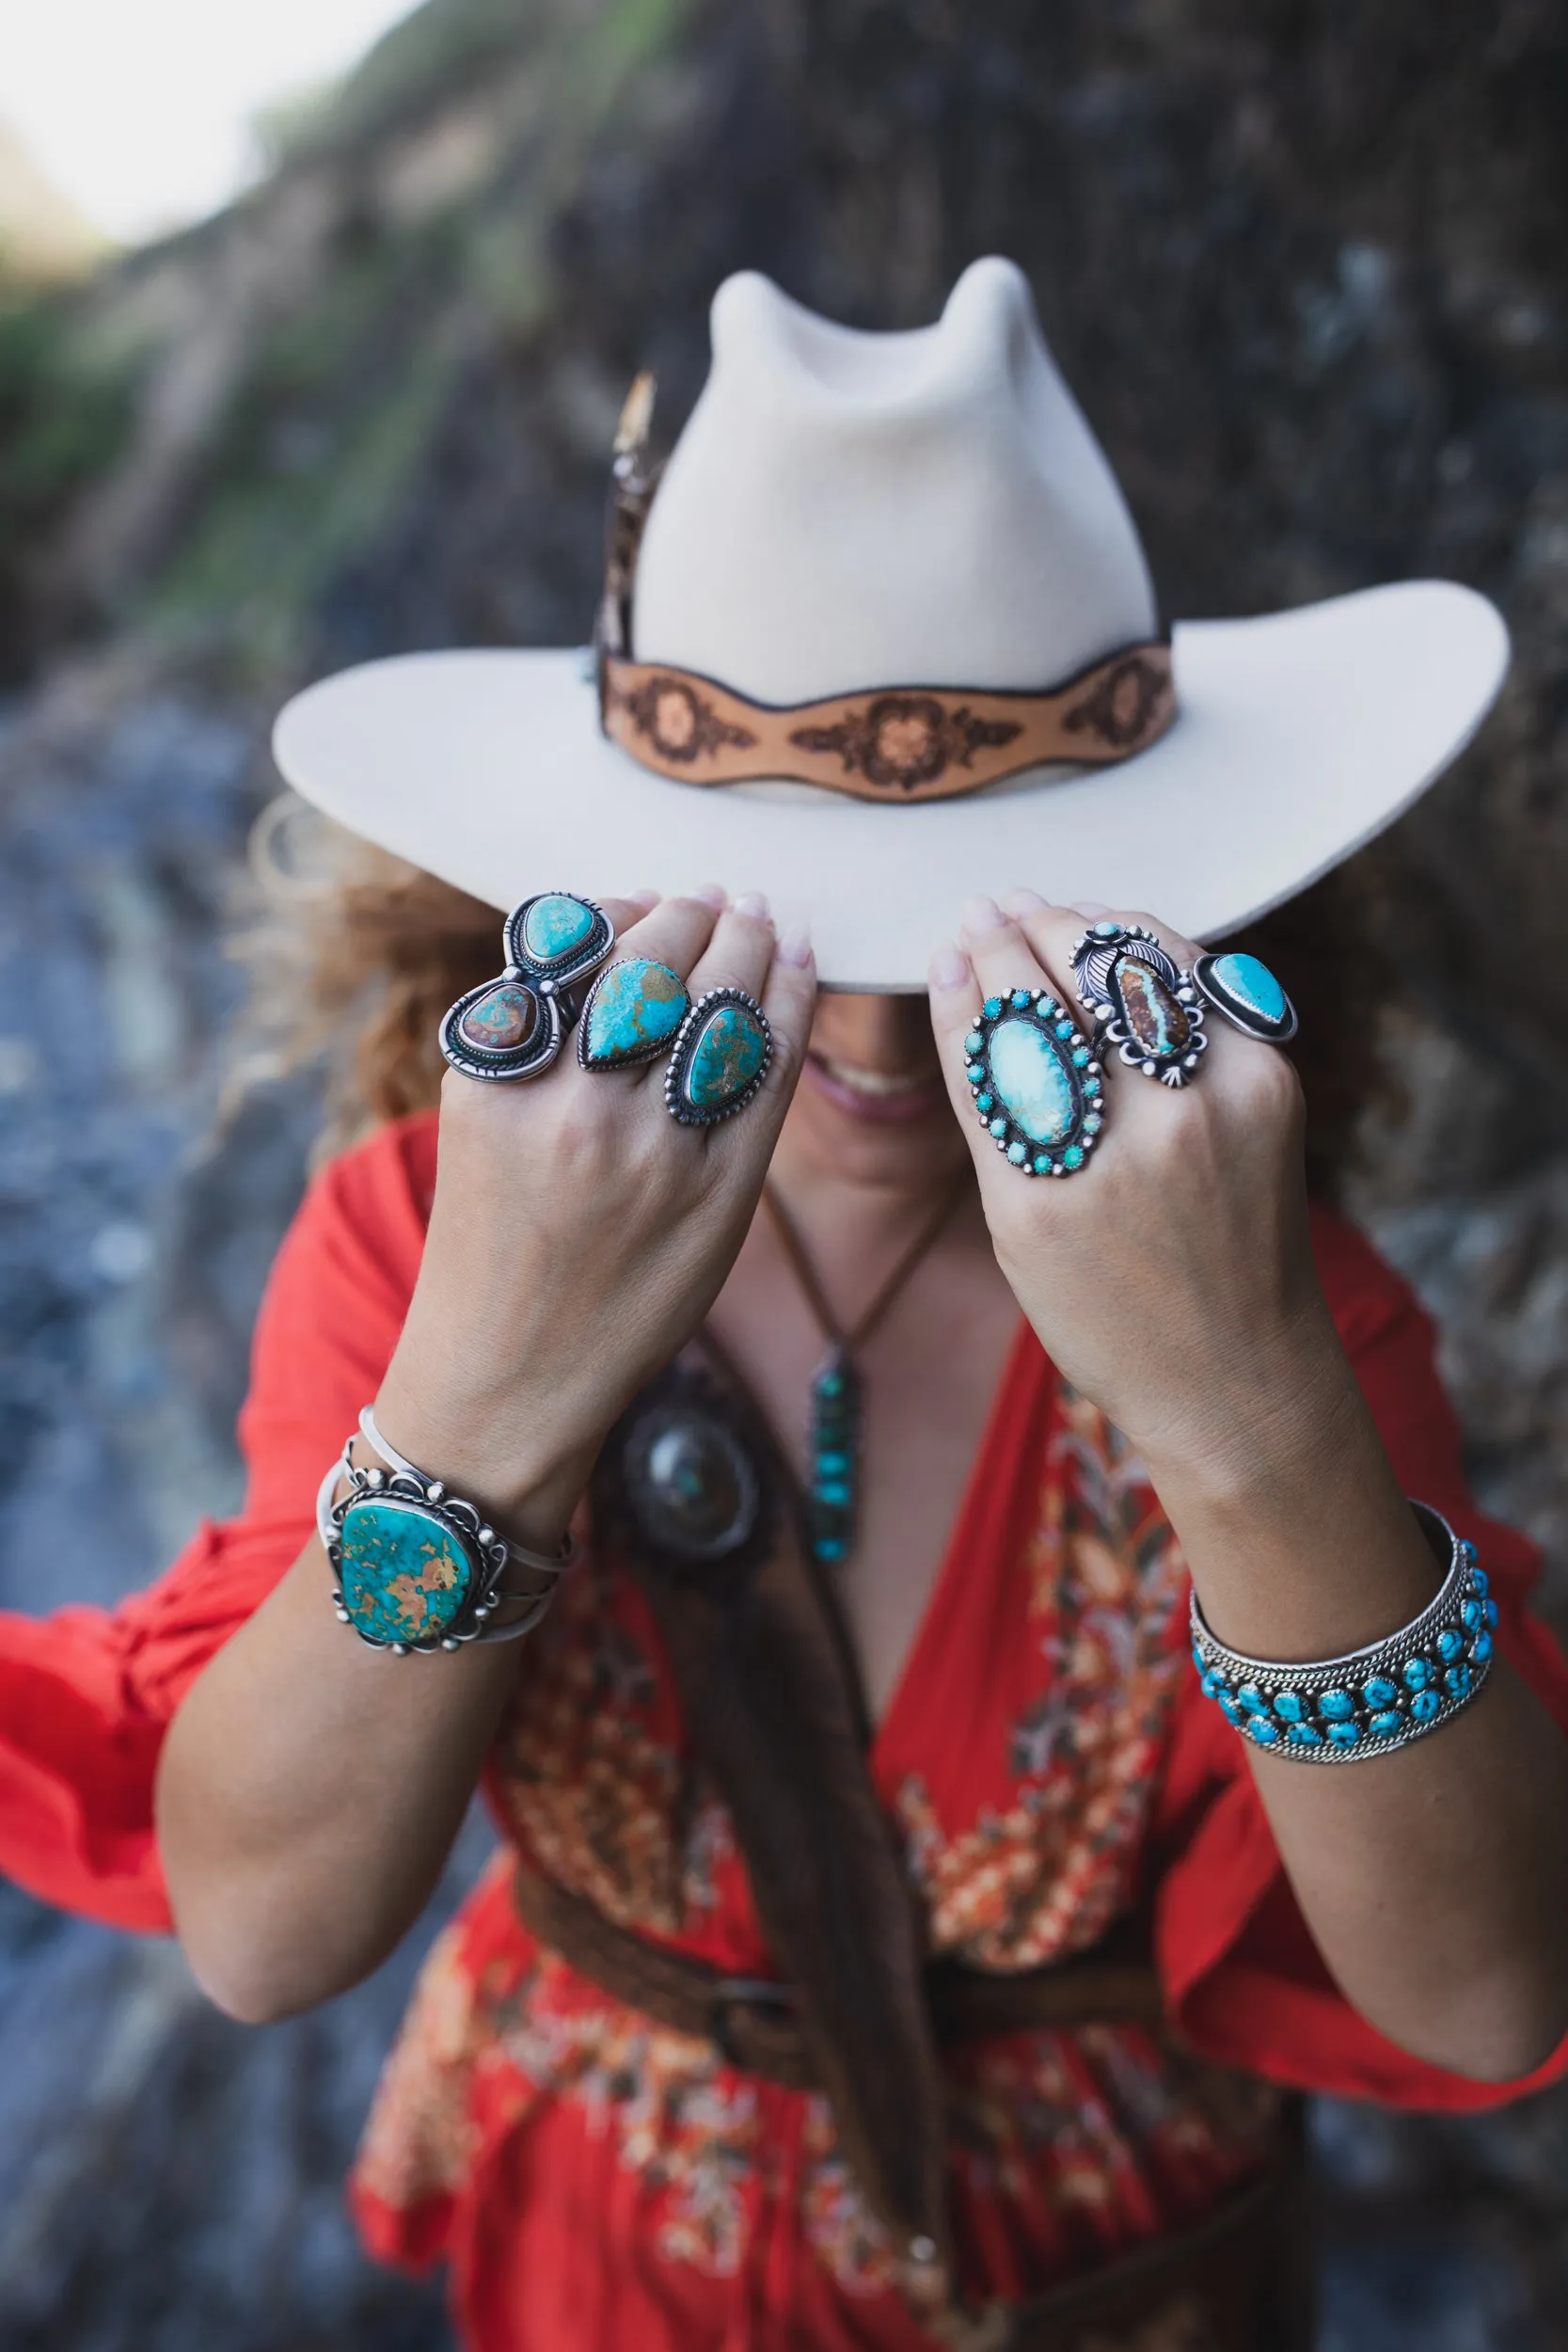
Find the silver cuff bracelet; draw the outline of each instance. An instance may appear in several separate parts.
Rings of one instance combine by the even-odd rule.
[[[1450,1720],[1478,1696],[1491,1668],[1497,1612],[1473,1546],[1456,1536],[1442,1515],[1424,1503],[1410,1504],[1435,1556],[1448,1564],[1443,1584],[1430,1605],[1405,1628],[1381,1642],[1327,1661],[1297,1664],[1264,1661],[1229,1649],[1211,1633],[1194,1593],[1189,1610],[1194,1656],[1203,1691],[1253,1744],[1296,1761],[1327,1763],[1370,1758],[1404,1746]]]

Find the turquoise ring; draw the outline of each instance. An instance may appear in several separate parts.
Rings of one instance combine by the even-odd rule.
[[[679,1124],[707,1126],[736,1115],[751,1102],[763,1083],[772,1057],[771,1029],[758,1002],[737,988],[721,988],[705,993],[692,1004],[679,1029],[666,1069],[664,1087],[666,1107]]]
[[[1105,1116],[1103,1072],[1095,1049],[1062,1003],[1048,991],[1022,987],[990,998],[963,1041],[965,1072],[980,1123],[1008,1163],[1029,1176],[1069,1176],[1083,1168],[1100,1137]]]
[[[525,1080],[542,1074],[559,1057],[572,1006],[564,993],[597,970],[613,946],[615,930],[598,903],[574,893],[553,891],[536,894],[518,904],[507,917],[503,931],[506,970],[465,993],[447,1011],[438,1029],[440,1049],[448,1063],[467,1077],[487,1082]]]
[[[1199,956],[1195,964],[1192,977],[1205,1000],[1233,1026],[1249,1037],[1267,1043],[1283,1044],[1296,1036],[1299,1025],[1296,1010],[1279,981],[1266,964],[1251,954],[1231,951]]]
[[[1205,1011],[1191,973],[1181,969],[1147,928],[1107,917],[1082,934],[1070,950],[1069,961],[1079,1000],[1094,1021],[1102,1043],[1117,1046],[1123,1063],[1172,1089],[1181,1089],[1196,1072],[1208,1041],[1204,1033]]]
[[[647,958],[630,958],[611,963],[600,972],[588,995],[578,1028],[577,1053],[580,1067],[590,1072],[609,1072],[642,1064],[666,1052],[690,1009],[690,998],[681,977],[666,964]]]

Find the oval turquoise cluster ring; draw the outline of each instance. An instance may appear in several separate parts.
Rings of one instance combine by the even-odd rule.
[[[1048,991],[1022,987],[989,999],[963,1042],[966,1074],[980,1122],[1008,1163],[1029,1176],[1069,1176],[1081,1168],[1095,1147],[1104,1122],[1105,1102],[1102,1068],[1096,1052],[1064,1005]]]

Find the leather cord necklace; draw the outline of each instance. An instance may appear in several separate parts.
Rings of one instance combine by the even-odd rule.
[[[808,1432],[808,1519],[811,1547],[816,1562],[832,1567],[843,1563],[853,1549],[857,1532],[863,1425],[864,1383],[855,1359],[942,1234],[970,1183],[968,1168],[961,1168],[854,1323],[846,1328],[836,1318],[800,1234],[771,1181],[765,1184],[764,1196],[794,1278],[829,1346],[811,1381]]]

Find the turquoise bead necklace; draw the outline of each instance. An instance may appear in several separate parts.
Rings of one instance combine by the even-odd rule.
[[[961,1169],[851,1327],[844,1328],[834,1314],[800,1235],[771,1181],[765,1185],[765,1198],[793,1275],[829,1346],[812,1379],[808,1430],[808,1524],[813,1555],[823,1565],[839,1566],[852,1551],[857,1533],[865,1384],[854,1359],[935,1244],[971,1183],[968,1168]]]

